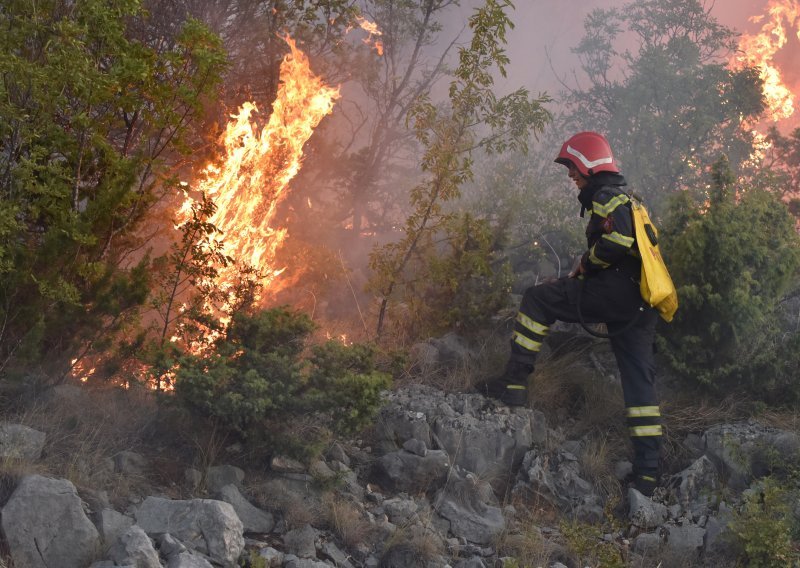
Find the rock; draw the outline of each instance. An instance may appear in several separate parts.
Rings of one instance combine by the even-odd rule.
[[[347,466],[351,465],[350,457],[349,457],[344,448],[339,442],[334,442],[328,450],[327,453],[327,458],[332,461],[337,461]]]
[[[38,475],[29,475],[22,479],[2,510],[2,528],[11,558],[16,566],[28,568],[45,568],[57,566],[61,568],[83,568],[92,562],[100,548],[100,537],[98,531],[87,517],[73,484],[67,480],[46,478]]]
[[[653,533],[641,533],[633,541],[633,549],[636,553],[646,557],[647,558],[653,558],[657,556],[663,544],[661,537],[657,534]]]
[[[167,568],[215,568],[209,561],[202,557],[187,551],[179,553],[168,561]]]
[[[316,541],[318,534],[316,530],[309,525],[305,525],[303,528],[290,531],[283,536],[283,542],[288,554],[291,554],[301,558],[316,558]]]
[[[169,534],[163,534],[158,537],[159,549],[160,554],[166,559],[169,560],[187,551],[187,548],[178,540]]]
[[[130,565],[139,568],[161,568],[159,557],[150,539],[140,527],[134,525],[121,535],[108,551],[108,557],[118,565]]]
[[[398,497],[397,498],[387,499],[382,504],[384,510],[390,522],[396,525],[404,524],[415,516],[418,509],[417,503],[410,499]]]
[[[231,568],[235,565],[244,548],[243,525],[232,506],[226,502],[204,499],[182,500],[172,500],[149,496],[136,511],[137,524],[149,535],[169,533],[192,548],[210,557],[212,561]]]
[[[143,476],[148,467],[147,460],[141,455],[135,452],[129,451],[122,451],[114,456],[114,471],[118,473],[136,476]]]
[[[764,476],[774,471],[784,469],[800,463],[800,434],[764,426],[754,421],[714,426],[703,434],[706,454],[719,469],[723,476],[727,476],[729,485],[734,489],[739,490],[746,488],[752,479]]]
[[[558,451],[548,454],[540,454],[536,449],[525,454],[514,490],[515,493],[531,493],[545,499],[553,505],[587,522],[599,521],[603,515],[600,498],[594,491],[594,487],[580,476],[580,468],[575,456],[568,452]]]
[[[680,561],[696,562],[699,556],[703,546],[706,529],[690,524],[679,526],[670,525],[667,527],[668,533],[665,549],[665,553],[672,559]]]
[[[271,459],[270,468],[277,473],[304,473],[306,470],[305,465],[296,460],[283,456],[276,456]]]
[[[117,539],[129,530],[133,526],[135,522],[132,518],[122,514],[112,509],[104,509],[99,513],[98,527],[102,540],[108,548],[115,543]]]
[[[347,555],[343,552],[332,542],[324,542],[320,549],[321,554],[326,558],[332,562],[334,566],[341,568],[355,568],[349,560]]]
[[[486,545],[494,541],[497,536],[505,530],[506,526],[502,511],[496,504],[491,488],[486,482],[479,482],[473,474],[461,475],[458,471],[454,471],[448,483],[437,495],[434,504],[434,508],[439,514],[450,522],[450,531],[454,536],[465,539],[470,542]]]
[[[650,530],[658,527],[666,521],[668,516],[668,511],[666,506],[660,503],[656,503],[633,488],[629,488],[628,492],[629,504],[629,518],[634,525],[645,530]]]
[[[4,423],[0,425],[0,458],[20,459],[28,461],[35,461],[40,458],[44,447],[46,437],[45,433],[41,432],[20,424]]]
[[[712,497],[719,488],[719,482],[716,468],[709,458],[702,456],[689,467],[671,478],[669,486],[674,488],[675,498],[681,507],[682,511],[695,518],[707,513],[710,506],[713,502]]]
[[[525,454],[532,445],[531,420],[530,411],[522,410],[512,414],[494,413],[483,416],[459,415],[453,418],[440,416],[433,421],[433,434],[455,464],[483,478],[492,480],[499,494],[513,470],[520,465]]]
[[[631,462],[626,460],[615,462],[614,469],[614,474],[615,478],[619,481],[623,481],[631,474],[633,470],[633,466]]]
[[[410,356],[415,368],[420,372],[426,374],[435,373],[446,369],[463,367],[471,363],[475,356],[466,340],[454,333],[449,333],[440,338],[431,338],[423,342],[412,345],[410,352]]]
[[[234,484],[223,487],[219,493],[219,499],[231,505],[242,523],[244,532],[255,533],[270,533],[274,527],[274,519],[272,514],[261,510],[253,505],[242,496],[239,490]]]
[[[206,474],[206,487],[211,495],[216,494],[220,492],[225,486],[232,485],[241,490],[245,475],[243,470],[237,467],[229,465],[222,465],[209,467]]]
[[[201,472],[193,468],[187,468],[184,473],[184,478],[188,486],[194,491],[199,487],[202,482],[203,477]]]
[[[424,441],[415,439],[411,439],[406,441],[403,445],[403,449],[409,452],[424,458],[427,454],[428,449]]]
[[[330,568],[331,564],[313,559],[303,558],[299,558],[293,555],[286,555],[283,564],[284,568]]]
[[[332,470],[323,460],[316,460],[309,466],[309,472],[313,478],[322,482],[333,480],[337,477],[337,473]]]
[[[260,548],[258,554],[259,558],[264,559],[267,568],[276,568],[282,566],[284,561],[285,556],[284,553],[277,550],[271,547]]]
[[[476,556],[471,558],[461,560],[455,564],[453,568],[487,568],[482,558]]]
[[[450,465],[448,455],[443,450],[430,450],[424,458],[403,450],[384,455],[377,461],[375,473],[381,481],[398,491],[415,492],[422,490],[428,490],[440,486],[446,478]]]

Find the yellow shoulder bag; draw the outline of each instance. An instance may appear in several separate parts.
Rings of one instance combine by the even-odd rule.
[[[640,291],[643,300],[656,309],[665,321],[670,322],[678,308],[678,298],[676,290],[659,250],[657,231],[642,203],[636,200],[631,200],[637,246],[642,260]]]

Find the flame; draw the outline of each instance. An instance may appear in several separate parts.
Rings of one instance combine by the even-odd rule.
[[[370,35],[362,41],[366,44],[374,47],[379,56],[382,56],[384,48],[383,43],[380,39],[373,39],[373,36],[381,37],[383,33],[375,22],[372,22],[361,16],[357,16],[356,18],[362,30],[366,31]]]
[[[775,122],[788,118],[793,115],[795,102],[793,93],[784,83],[782,75],[775,62],[775,56],[788,42],[788,33],[794,32],[800,40],[800,2],[796,0],[769,0],[767,14],[750,17],[750,21],[754,23],[764,22],[759,32],[753,35],[743,34],[739,43],[739,51],[732,62],[735,67],[747,65],[758,67],[765,85],[763,89],[770,117]]]
[[[254,267],[260,272],[265,290],[284,269],[276,266],[275,255],[287,234],[286,228],[276,228],[275,217],[277,208],[285,196],[285,189],[301,168],[304,145],[322,119],[330,113],[339,95],[338,88],[329,87],[311,71],[308,59],[291,38],[285,37],[291,51],[283,60],[280,71],[280,86],[267,124],[259,131],[253,120],[259,112],[254,103],[246,102],[229,123],[223,136],[224,158],[219,165],[211,165],[206,168],[198,188],[213,200],[217,208],[215,214],[208,220],[223,233],[225,254],[235,259],[237,265]],[[235,279],[237,266],[220,267],[216,285],[223,289],[229,288]],[[191,200],[181,208],[184,213],[191,209]]]

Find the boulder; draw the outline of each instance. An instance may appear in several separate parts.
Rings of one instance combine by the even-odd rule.
[[[291,554],[301,558],[316,558],[316,541],[318,537],[318,533],[314,528],[309,525],[305,525],[304,527],[287,532],[283,537],[283,542],[288,554]]]
[[[134,519],[112,509],[103,509],[100,513],[98,519],[98,527],[103,543],[108,547],[114,544],[118,538],[131,528],[135,523]]]
[[[34,461],[40,458],[45,444],[46,434],[21,424],[4,423],[0,425],[0,458],[4,458],[21,459],[29,461]]]
[[[158,548],[161,555],[168,561],[177,556],[187,551],[186,546],[174,537],[167,533],[159,536],[158,541]]]
[[[220,501],[203,499],[183,500],[172,500],[149,496],[136,511],[136,523],[150,536],[168,533],[185,543],[191,548],[209,556],[211,560],[226,567],[234,567],[244,548],[243,526],[231,504]]]
[[[176,555],[168,561],[167,568],[215,568],[209,561],[202,557],[186,551]]]
[[[800,434],[765,426],[752,420],[747,422],[717,425],[705,432],[703,438],[706,454],[715,464],[733,489],[744,490],[752,480],[800,463]]]
[[[633,525],[645,530],[652,530],[662,525],[667,519],[668,515],[668,511],[666,506],[660,503],[656,503],[633,488],[629,488],[628,494],[629,504],[629,517]]]
[[[83,568],[92,562],[100,548],[100,537],[97,530],[84,513],[82,503],[72,483],[67,480],[46,478],[38,475],[31,475],[23,478],[2,510],[2,528],[11,558],[16,566],[28,568]]]
[[[375,473],[381,483],[399,491],[414,492],[431,490],[441,486],[447,475],[450,465],[448,454],[441,450],[434,450],[428,451],[425,457],[403,450],[386,454],[377,460],[376,464]]]
[[[672,561],[681,562],[687,562],[692,566],[698,560],[704,544],[705,529],[693,524],[685,524],[680,526],[670,525],[666,527],[668,531],[665,548],[665,553]]]
[[[150,539],[140,527],[134,525],[124,532],[111,547],[108,552],[108,557],[118,565],[129,565],[138,568],[161,568],[159,556]]]
[[[439,514],[450,522],[450,532],[455,536],[471,542],[484,545],[492,543],[498,535],[505,530],[506,524],[501,510],[498,506],[492,490],[487,482],[481,482],[472,474],[454,470],[447,484],[438,494],[434,502],[434,508]]]
[[[719,489],[719,481],[716,467],[708,457],[702,456],[686,469],[672,476],[669,484],[674,490],[675,499],[685,514],[691,518],[697,519],[699,516],[708,514],[711,506],[716,505],[716,493]]]
[[[532,442],[530,411],[523,411],[514,414],[506,413],[487,413],[478,416],[466,414],[457,415],[453,417],[443,416],[436,416],[433,421],[433,432],[438,443],[451,457],[453,463],[484,478],[493,480],[499,493],[511,473],[520,465],[526,452],[530,449]]]
[[[265,562],[265,568],[277,568],[283,565],[285,554],[272,547],[267,547],[259,549],[257,556]]]
[[[219,499],[229,504],[233,507],[242,523],[244,532],[257,533],[267,533],[271,532],[275,525],[273,516],[268,512],[262,511],[253,505],[243,497],[235,485],[228,485],[223,487],[219,494]]]
[[[438,338],[430,338],[425,341],[412,345],[410,352],[411,359],[416,370],[422,373],[429,374],[439,372],[447,369],[462,368],[470,364],[475,360],[476,356],[466,339],[452,332]]]
[[[208,468],[206,474],[206,487],[210,494],[218,494],[225,486],[232,485],[241,490],[245,475],[243,470],[237,467],[230,465],[222,465],[220,466],[213,466]]]
[[[533,449],[525,455],[513,492],[523,494],[530,493],[541,497],[562,510],[588,522],[598,521],[603,518],[602,501],[590,483],[581,477],[579,464],[575,455],[567,451],[561,449],[545,454]]]

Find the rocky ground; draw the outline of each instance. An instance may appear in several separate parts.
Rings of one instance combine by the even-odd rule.
[[[153,482],[151,458],[143,453],[121,450],[94,467],[106,468],[106,479],[144,479],[111,499],[106,488],[80,486],[36,470],[48,443],[46,433],[11,421],[0,425],[0,449],[5,467],[2,531],[8,565],[18,568],[100,568],[116,566],[185,568],[250,566],[317,567],[456,567],[463,568],[533,566],[734,566],[727,525],[746,492],[759,491],[759,478],[774,471],[776,454],[787,464],[800,453],[798,433],[771,428],[754,421],[719,424],[683,442],[691,465],[665,479],[652,499],[616,483],[616,491],[600,486],[585,470],[586,439],[571,439],[538,410],[508,408],[475,394],[448,394],[432,386],[410,385],[387,394],[373,432],[361,440],[333,443],[316,462],[305,464],[274,455],[265,471],[248,471],[220,462],[203,469],[186,468],[180,481],[160,487]],[[57,387],[52,398],[82,399],[75,387]],[[618,478],[626,476],[631,464],[621,461],[614,465]]]

